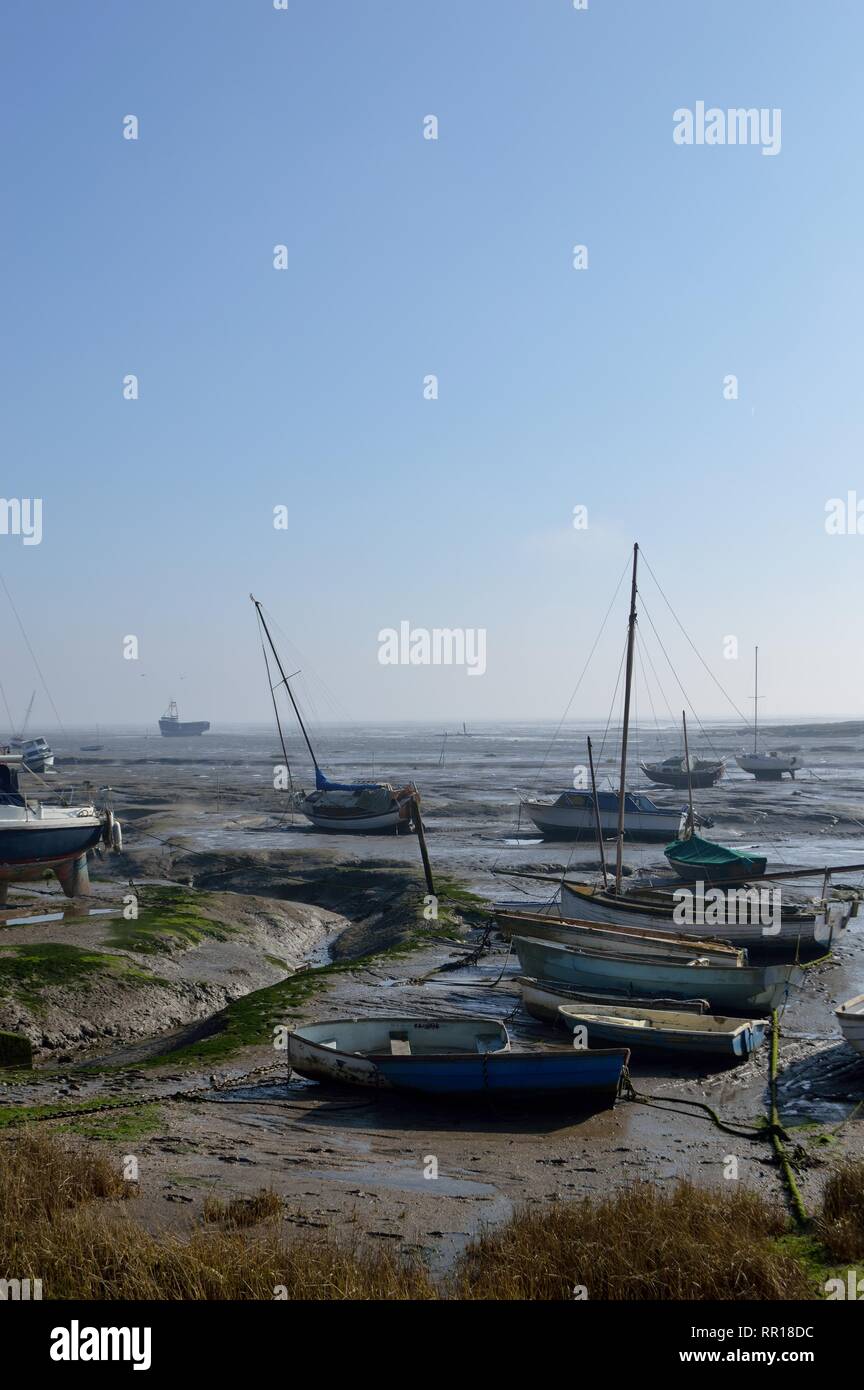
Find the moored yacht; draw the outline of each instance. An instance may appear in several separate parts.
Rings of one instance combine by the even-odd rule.
[[[73,897],[89,892],[87,856],[100,842],[119,850],[122,843],[120,828],[111,810],[99,810],[93,804],[69,805],[56,804],[23,794],[19,787],[19,772],[26,767],[21,752],[0,749],[0,903],[5,902],[9,883],[42,879],[47,871],[54,871],[66,896]]]

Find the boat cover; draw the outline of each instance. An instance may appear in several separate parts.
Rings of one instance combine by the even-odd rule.
[[[669,858],[679,862],[697,865],[725,865],[738,861],[749,865],[754,862],[754,856],[734,850],[719,844],[705,840],[698,836],[693,835],[685,839],[678,839],[667,846],[664,852]]]

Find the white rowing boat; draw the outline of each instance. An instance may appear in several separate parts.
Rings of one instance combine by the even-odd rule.
[[[864,993],[847,1001],[836,1009],[835,1014],[845,1041],[857,1051],[864,1054]]]
[[[564,1025],[572,1031],[583,1028],[586,1045],[623,1045],[635,1049],[701,1053],[744,1058],[762,1044],[770,1027],[770,1019],[747,1019],[656,1008],[638,1008],[626,1005],[574,1003],[560,1006],[557,1014]]]

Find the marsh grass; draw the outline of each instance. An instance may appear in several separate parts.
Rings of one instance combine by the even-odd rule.
[[[203,1216],[205,1221],[228,1227],[249,1227],[281,1217],[283,1210],[282,1200],[276,1192],[271,1189],[262,1189],[250,1198],[234,1197],[226,1201],[211,1195],[204,1201]]]
[[[815,1224],[818,1237],[832,1258],[840,1262],[864,1258],[864,1161],[846,1160],[830,1175],[824,1187],[821,1205]]]
[[[707,1190],[682,1181],[670,1190],[641,1182],[610,1196],[524,1209],[502,1227],[481,1237],[466,1250],[455,1278],[454,1296],[464,1299],[573,1300],[579,1286],[590,1300],[806,1299],[815,1296],[811,1274],[794,1255],[778,1244],[790,1227],[784,1210],[767,1203],[759,1194],[732,1186]]]
[[[516,1213],[506,1224],[473,1240],[445,1282],[434,1282],[419,1257],[398,1254],[333,1229],[299,1236],[286,1231],[284,1204],[276,1191],[264,1189],[248,1198],[206,1199],[202,1223],[179,1230],[151,1232],[136,1217],[135,1189],[97,1152],[35,1129],[11,1131],[0,1140],[0,1269],[19,1278],[41,1278],[45,1298],[197,1300],[231,1299],[394,1300],[572,1300],[582,1285],[589,1300],[811,1299],[818,1296],[824,1247],[791,1233],[786,1211],[736,1184],[704,1190],[684,1181],[667,1190],[644,1182],[607,1196],[530,1206]],[[820,1220],[843,1225],[858,1208],[863,1164],[829,1182]]]

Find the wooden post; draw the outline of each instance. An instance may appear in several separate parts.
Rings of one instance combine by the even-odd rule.
[[[411,798],[411,810],[413,823],[418,837],[427,889],[430,895],[435,896],[435,889],[422,821],[419,804],[419,799],[416,795]]]

